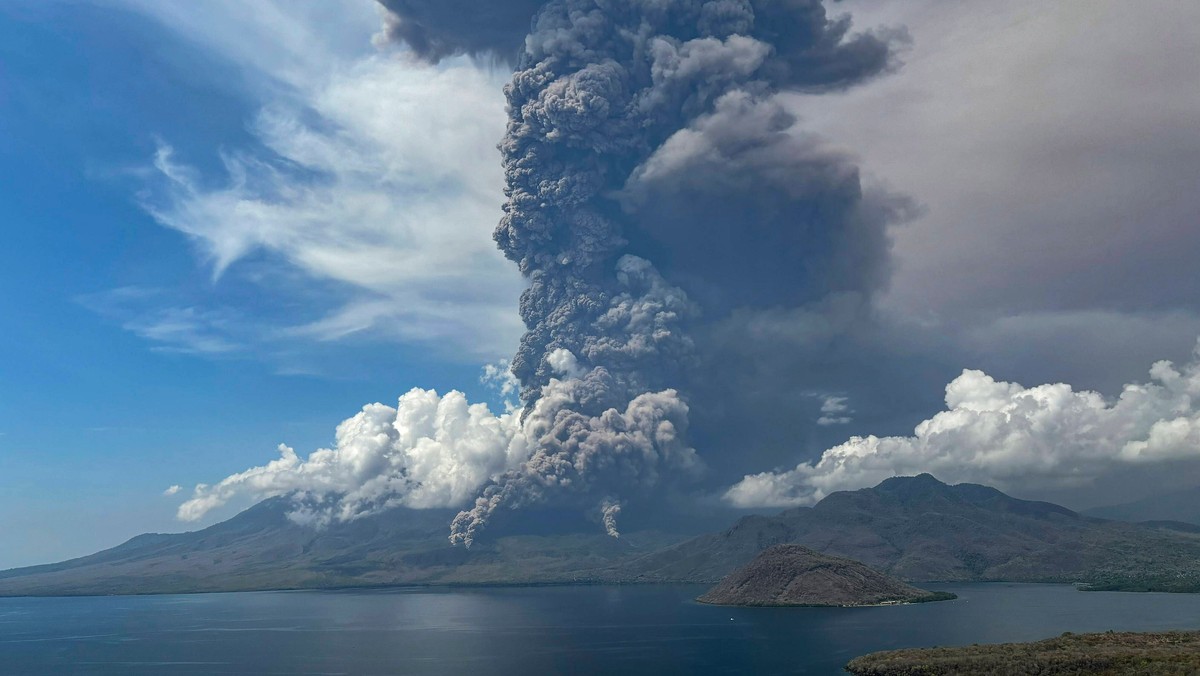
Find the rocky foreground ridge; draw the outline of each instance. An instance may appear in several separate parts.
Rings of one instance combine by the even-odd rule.
[[[1200,632],[1134,633],[1109,632],[1098,634],[1065,634],[1060,637],[1031,643],[1017,643],[946,648],[912,649],[875,653],[852,660],[845,669],[856,676],[931,676],[940,675],[1007,676],[1014,674],[1038,674],[1044,676],[1119,676],[1188,675],[1200,673]]]

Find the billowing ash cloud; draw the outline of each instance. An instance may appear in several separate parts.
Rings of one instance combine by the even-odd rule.
[[[1164,360],[1150,368],[1150,383],[1127,384],[1114,402],[1093,391],[1078,391],[1063,383],[1026,388],[1014,383],[1000,382],[980,371],[966,370],[946,387],[946,410],[919,424],[911,437],[857,437],[826,451],[817,462],[800,464],[794,470],[749,475],[726,492],[726,500],[739,507],[774,507],[810,504],[835,491],[866,487],[892,476],[930,472],[950,482],[969,481],[1014,488],[1077,485],[1146,465],[1200,460],[1200,347],[1193,360],[1180,368]]]
[[[421,58],[434,62],[455,54],[492,55],[505,60],[516,61],[535,12],[544,4],[544,0],[444,0],[440,2],[425,0],[378,0],[387,11],[383,37],[407,43]]]
[[[372,419],[369,461],[360,461],[352,439],[302,461],[293,455],[198,491],[186,513],[251,485],[251,492],[310,491],[339,520],[391,505],[467,505],[451,525],[451,542],[470,544],[498,511],[546,503],[599,516],[607,533],[617,536],[617,515],[681,482],[694,481],[705,468],[688,438],[690,412],[697,406],[711,412],[728,393],[703,382],[715,354],[704,346],[716,325],[754,325],[730,317],[824,302],[829,295],[850,294],[867,299],[888,280],[886,227],[904,206],[890,196],[865,191],[853,160],[797,129],[798,120],[778,99],[783,90],[816,92],[847,87],[883,72],[893,63],[889,36],[850,33],[849,18],[829,18],[820,0],[555,0],[546,3],[425,0],[380,0],[390,12],[387,34],[430,62],[454,54],[516,56],[513,80],[506,88],[509,118],[501,149],[508,198],[494,240],[529,282],[519,307],[527,330],[511,363],[524,407],[515,418],[485,414],[413,437],[387,407],[362,414]],[[464,449],[455,436],[460,431],[487,439]],[[453,466],[465,476],[450,489],[442,470]],[[437,462],[425,463],[425,449],[436,450]],[[321,515],[297,514],[304,521],[320,521]]]
[[[452,541],[469,543],[496,510],[549,499],[551,493],[604,496],[658,484],[658,459],[686,456],[687,372],[702,362],[688,330],[711,309],[815,299],[834,289],[861,287],[863,264],[843,275],[838,261],[872,257],[885,249],[881,219],[865,207],[856,168],[793,130],[796,121],[773,97],[781,87],[816,89],[846,86],[882,71],[890,61],[886,42],[868,34],[848,38],[849,20],[829,20],[820,2],[781,0],[648,3],[634,1],[562,0],[546,4],[537,14],[507,93],[510,121],[501,146],[509,199],[495,237],[500,247],[530,281],[520,307],[527,331],[512,364],[527,405],[523,416],[547,429],[526,463],[492,483],[452,525]],[[573,371],[561,387],[571,396],[550,398],[544,392],[565,350]],[[862,253],[860,231],[870,231],[875,241]]]
[[[660,484],[665,479],[695,477],[701,465],[692,448],[687,444],[688,408],[675,390],[640,393],[627,403],[620,404],[621,387],[604,367],[596,367],[579,379],[551,380],[523,420],[523,434],[534,449],[529,459],[517,469],[505,473],[482,491],[472,508],[459,514],[452,523],[452,541],[470,544],[491,515],[500,507],[517,508],[552,500],[569,505],[580,504],[583,497],[618,489],[623,495],[640,494]],[[602,503],[603,523],[610,535],[617,535],[616,516],[621,510],[608,499]],[[592,416],[587,410],[601,411]]]
[[[848,17],[830,21],[820,0],[678,0],[669,4],[629,0],[606,0],[550,2],[543,0],[377,0],[387,10],[384,37],[407,44],[419,57],[434,62],[455,54],[488,55],[515,62],[519,61],[534,19],[546,5],[563,15],[567,13],[592,13],[593,17],[581,16],[582,22],[594,23],[594,13],[606,13],[617,19],[617,25],[638,26],[639,15],[652,20],[677,20],[675,33],[710,35],[753,33],[758,40],[774,49],[780,57],[772,64],[776,78],[815,82],[847,81],[878,68],[890,58],[887,42],[866,35],[856,36],[846,43],[850,25]]]

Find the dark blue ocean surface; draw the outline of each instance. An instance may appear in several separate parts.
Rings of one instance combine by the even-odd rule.
[[[616,586],[248,593],[139,597],[41,598],[0,599],[0,673],[7,674],[649,674],[835,674],[852,657],[875,650],[903,647],[1033,640],[1071,631],[1200,629],[1200,595],[1086,593],[1058,585],[974,584],[927,586],[959,594],[957,601],[907,606],[849,609],[762,609],[709,607],[692,602],[703,586]]]

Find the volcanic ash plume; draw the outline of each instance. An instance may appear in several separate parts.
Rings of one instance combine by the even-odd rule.
[[[653,184],[678,182],[681,173],[704,178],[696,167],[720,152],[703,145],[729,142],[738,147],[720,149],[747,157],[766,153],[795,122],[771,97],[782,87],[819,89],[845,85],[881,71],[889,63],[885,41],[865,34],[847,40],[848,20],[828,20],[821,2],[781,0],[650,3],[633,0],[565,0],[546,4],[536,14],[511,84],[506,88],[510,120],[501,148],[507,181],[506,215],[494,234],[500,247],[530,281],[520,309],[528,329],[511,367],[522,384],[525,424],[533,429],[531,460],[488,485],[473,505],[453,522],[452,541],[469,543],[497,509],[550,499],[552,493],[607,494],[656,485],[662,471],[696,464],[683,439],[688,409],[676,387],[685,382],[681,372],[697,363],[686,326],[700,313],[683,290],[667,282],[649,259],[629,255],[640,208],[670,209],[656,199],[688,198],[687,191],[655,191]],[[475,21],[469,12],[438,12],[433,3],[385,2],[393,10],[392,33],[432,60],[454,51],[476,53],[486,47],[504,57],[506,40],[493,32],[495,19]],[[685,237],[704,238],[707,231],[738,230],[739,222],[700,220]],[[825,182],[857,188],[857,173],[834,172]],[[615,534],[615,510],[605,509],[606,529]],[[805,172],[820,174],[830,163],[815,162]],[[777,163],[766,170],[788,171]]]
[[[616,538],[620,537],[619,531],[617,530],[616,519],[620,514],[622,507],[620,503],[607,498],[600,504],[602,522],[606,532],[610,536]]]
[[[867,33],[851,35],[849,18],[829,18],[820,0],[555,0],[551,2],[476,0],[380,0],[389,13],[384,36],[406,43],[414,55],[432,62],[453,54],[486,55],[517,66],[506,92],[509,118],[501,149],[508,198],[494,240],[529,282],[519,306],[527,330],[511,363],[523,407],[518,415],[469,424],[495,431],[483,452],[465,448],[444,434],[458,425],[448,422],[432,433],[435,445],[406,435],[409,423],[400,418],[381,434],[384,461],[361,469],[350,452],[338,456],[336,477],[321,488],[355,496],[354,477],[371,477],[370,504],[414,504],[427,446],[449,467],[486,458],[485,467],[463,473],[478,484],[473,503],[452,522],[451,542],[470,544],[498,510],[545,503],[593,514],[599,504],[604,529],[617,536],[617,515],[701,475],[703,465],[688,440],[689,412],[713,393],[696,385],[708,368],[698,331],[739,311],[797,306],[843,291],[867,295],[886,278],[888,210],[862,189],[854,163],[796,130],[797,119],[778,96],[783,89],[817,93],[858,83],[885,70],[892,62],[889,37]],[[287,481],[265,484],[258,474],[221,484],[233,492],[246,484],[297,487],[326,469],[285,456]],[[344,502],[337,518],[354,518],[355,506]],[[215,496],[222,489],[204,487],[194,500]],[[441,492],[439,505],[460,494]]]

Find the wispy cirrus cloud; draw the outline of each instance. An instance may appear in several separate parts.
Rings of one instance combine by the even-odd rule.
[[[269,296],[293,296],[305,309],[286,318],[263,316],[251,302],[209,298],[170,307],[152,304],[122,319],[122,326],[166,349],[208,356],[225,355],[265,342],[286,341],[291,345],[369,338],[431,347],[460,360],[490,360],[509,353],[522,329],[515,310],[523,282],[488,236],[501,215],[503,181],[495,147],[505,123],[502,77],[463,60],[434,67],[414,62],[398,51],[376,52],[369,38],[381,25],[375,13],[349,12],[336,32],[314,31],[319,12],[263,3],[248,13],[236,3],[217,3],[210,13],[135,2],[129,3],[244,68],[263,98],[259,113],[247,124],[255,144],[218,150],[219,169],[201,170],[205,158],[183,158],[169,138],[161,139],[139,204],[160,224],[187,236],[216,285],[254,284],[246,275],[230,278],[230,270],[246,261],[288,272],[268,275]],[[317,288],[321,301],[304,302]],[[238,22],[219,22],[220,16],[243,18]],[[128,308],[138,299],[120,298]],[[247,51],[247,39],[259,47]]]
[[[150,342],[154,351],[205,356],[232,356],[245,351],[244,334],[254,331],[239,317],[227,309],[206,309],[189,305],[171,305],[171,295],[164,290],[130,286],[82,296],[75,299],[81,305],[107,319],[118,323],[125,329]]]

